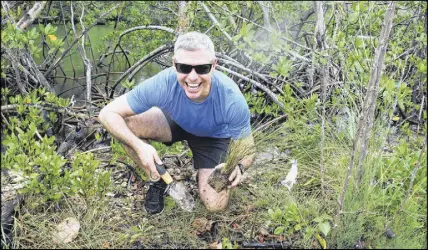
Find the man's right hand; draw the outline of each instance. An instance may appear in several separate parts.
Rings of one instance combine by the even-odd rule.
[[[153,181],[156,181],[160,179],[160,176],[156,168],[155,163],[156,161],[161,166],[162,162],[158,155],[157,151],[154,147],[148,144],[141,141],[141,143],[134,149],[137,154],[143,165],[149,168],[150,174],[148,178]]]

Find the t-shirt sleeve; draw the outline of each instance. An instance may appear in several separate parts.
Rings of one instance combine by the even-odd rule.
[[[250,113],[248,105],[245,100],[243,96],[231,105],[228,111],[229,125],[229,130],[231,134],[232,139],[236,140],[237,139],[241,139],[247,137],[251,132],[250,117]]]
[[[135,114],[139,114],[144,112],[151,108],[156,106],[162,109],[165,105],[168,93],[167,91],[168,89],[169,71],[168,69],[162,71],[154,76],[144,81],[137,85],[134,89],[127,93],[126,97],[129,105]]]

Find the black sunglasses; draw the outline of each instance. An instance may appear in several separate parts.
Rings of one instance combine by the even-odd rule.
[[[212,64],[193,65],[184,64],[175,62],[175,65],[177,72],[185,74],[189,74],[192,70],[194,68],[197,74],[207,74],[211,71],[212,65]]]

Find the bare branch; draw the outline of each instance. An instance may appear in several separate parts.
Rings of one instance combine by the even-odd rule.
[[[228,64],[238,68],[244,71],[254,75],[257,77],[258,77],[268,84],[275,87],[282,95],[283,93],[284,92],[263,75],[242,65],[238,63],[228,60],[221,58],[218,59],[226,64]]]
[[[161,26],[150,25],[146,26],[139,26],[131,28],[127,30],[126,30],[119,35],[117,42],[117,44],[120,44],[121,38],[125,35],[132,32],[139,30],[162,30],[170,33],[175,36],[179,35],[174,30],[167,27]]]
[[[403,207],[406,202],[410,196],[410,193],[413,187],[413,186],[417,171],[418,171],[420,163],[421,163],[422,156],[423,156],[425,152],[426,155],[426,150],[427,138],[425,138],[424,142],[417,161],[411,174],[411,178],[409,186],[405,197],[402,202],[400,206],[399,213],[403,210]]]
[[[218,65],[217,64],[216,68],[223,70],[242,79],[251,83],[255,86],[259,88],[265,92],[271,99],[274,102],[279,106],[282,108],[284,108],[284,104],[280,102],[279,101],[275,94],[268,88],[260,83],[245,76],[222,66]]]
[[[19,20],[16,26],[16,28],[22,31],[26,30],[26,28],[34,22],[34,21],[40,14],[46,4],[46,1],[42,1],[40,2],[36,2],[32,8]]]
[[[261,9],[263,14],[264,26],[266,29],[271,30],[271,27],[269,13],[269,8],[265,5],[270,3],[266,1],[257,1],[257,2]]]
[[[232,38],[221,26],[215,17],[211,12],[207,6],[201,1],[199,3],[201,4],[205,11],[208,15],[209,17],[212,21],[226,37],[228,40],[232,42]]]
[[[150,60],[159,55],[159,54],[164,52],[165,53],[173,49],[174,48],[170,45],[163,45],[159,47],[151,52],[143,58],[141,59],[129,68],[126,72],[122,74],[119,78],[114,84],[112,88],[113,90],[110,95],[110,98],[113,98],[114,90],[117,86],[128,74],[132,72],[142,64],[146,62],[148,60]]]

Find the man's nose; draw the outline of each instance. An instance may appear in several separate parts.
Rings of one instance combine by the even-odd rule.
[[[194,68],[192,68],[192,71],[188,74],[188,78],[192,81],[197,80],[199,76],[196,72]]]

